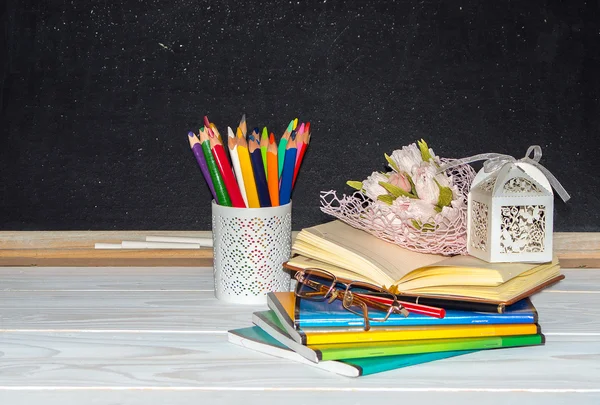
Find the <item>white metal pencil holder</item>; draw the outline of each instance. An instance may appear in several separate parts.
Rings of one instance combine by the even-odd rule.
[[[212,201],[212,219],[215,297],[228,303],[251,304],[266,304],[266,294],[269,292],[290,290],[290,274],[283,270],[282,264],[290,258],[291,250],[291,203],[282,206],[259,208],[237,208],[218,205]]]

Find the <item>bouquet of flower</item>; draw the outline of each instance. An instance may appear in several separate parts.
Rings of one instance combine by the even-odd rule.
[[[391,171],[385,172],[374,172],[363,181],[348,181],[347,184],[357,190],[351,195],[338,198],[334,190],[321,193],[321,210],[355,227],[366,231],[382,239],[418,252],[450,255],[466,253],[467,195],[476,171],[469,165],[456,166],[446,171],[440,171],[440,166],[453,160],[437,157],[424,141],[422,140],[385,155]]]

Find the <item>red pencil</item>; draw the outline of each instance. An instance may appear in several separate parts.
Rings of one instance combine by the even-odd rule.
[[[233,207],[246,208],[246,206],[240,191],[239,186],[236,180],[228,160],[225,154],[223,146],[213,132],[209,132],[209,139],[212,153],[219,170],[223,178],[224,183],[231,200]]]
[[[310,121],[303,127],[304,131],[299,139],[297,139],[298,143],[298,154],[294,170],[294,174],[293,178],[292,187],[294,186],[302,161],[304,155],[309,143],[310,137]]]

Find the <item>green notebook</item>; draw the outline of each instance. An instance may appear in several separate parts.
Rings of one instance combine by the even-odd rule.
[[[278,341],[309,360],[316,362],[327,360],[340,360],[358,358],[440,352],[471,350],[478,350],[524,346],[541,345],[545,340],[541,333],[529,335],[500,336],[465,338],[394,341],[333,344],[311,345],[303,345],[293,340],[283,331],[284,329],[276,315],[271,311],[261,311],[253,313],[253,322]]]
[[[475,351],[453,351],[376,357],[351,359],[336,361],[323,361],[316,363],[309,360],[295,352],[276,340],[257,326],[237,329],[228,331],[228,341],[234,344],[277,357],[284,358],[349,377],[358,377],[429,362],[457,356],[474,352]]]

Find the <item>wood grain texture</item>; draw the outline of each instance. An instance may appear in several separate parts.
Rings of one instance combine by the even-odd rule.
[[[3,337],[3,360],[0,366],[0,386],[28,385],[41,386],[197,387],[243,387],[260,386],[267,389],[311,387],[317,390],[348,387],[348,379],[331,373],[229,344],[225,335],[192,334],[186,335],[156,334],[84,333],[5,333]],[[583,337],[558,337],[544,346],[483,351],[430,364],[383,373],[374,378],[351,380],[354,388],[391,388],[434,387],[459,388],[467,386],[471,388],[530,389],[589,389],[600,388],[595,380],[585,378],[600,373],[600,354],[594,352],[598,346],[598,339]],[[507,374],[507,367],[498,365],[510,365],[514,368]]]
[[[228,343],[225,330],[251,325],[250,313],[267,307],[225,304],[215,300],[212,288],[212,269],[181,267],[62,268],[1,267],[0,272],[0,404],[58,403],[181,404],[206,400],[210,403],[280,403],[301,404],[329,399],[354,403],[367,403],[376,395],[378,400],[396,400],[452,404],[478,403],[487,404],[560,404],[564,403],[597,404],[600,397],[600,269],[563,269],[566,279],[533,297],[547,341],[546,346],[491,350],[352,380],[328,372],[248,350]]]
[[[203,237],[211,237],[211,231],[194,231],[188,232],[172,231],[8,231],[2,231],[0,235],[0,266],[137,266],[154,267],[177,266],[212,266],[212,249],[186,250],[98,250],[93,248],[96,242],[117,243],[123,240],[144,240],[146,235]],[[554,250],[558,254],[562,266],[573,268],[580,267],[595,268],[600,267],[600,233],[572,233],[554,233]],[[294,231],[293,238],[298,233]]]

